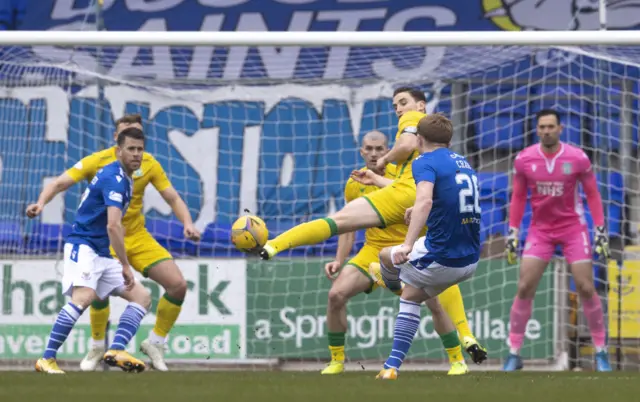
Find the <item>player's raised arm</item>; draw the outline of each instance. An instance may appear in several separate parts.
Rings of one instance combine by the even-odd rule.
[[[399,119],[398,126],[398,132],[395,143],[391,151],[378,161],[379,168],[385,165],[389,162],[399,164],[403,163],[409,159],[415,151],[418,145],[417,138],[417,128],[419,120],[423,117],[426,106],[426,98],[424,92],[414,88],[406,87],[401,87],[394,90],[393,107]]]
[[[25,212],[29,218],[33,218],[39,215],[47,204],[58,194],[66,190],[79,181],[84,180],[95,175],[97,168],[97,159],[94,153],[84,158],[44,187],[38,198],[37,202],[28,206]]]
[[[173,212],[181,223],[183,224],[185,237],[191,240],[196,241],[200,240],[201,235],[194,225],[190,213],[186,204],[172,185],[160,163],[154,160],[153,174],[151,181],[154,186],[168,205],[170,206]]]
[[[380,175],[376,173],[371,170],[354,170],[350,176],[353,180],[359,183],[367,186],[372,185],[381,188],[383,188],[390,185],[394,180]]]
[[[519,154],[514,161],[513,190],[509,210],[509,230],[506,245],[507,258],[509,263],[512,264],[516,262],[517,256],[518,234],[520,225],[523,218],[527,200],[527,182],[524,173],[524,163]]]
[[[39,215],[42,211],[45,205],[46,205],[58,194],[66,190],[74,184],[76,183],[67,173],[63,173],[53,181],[48,183],[43,189],[38,198],[37,202],[29,205],[26,210],[26,214],[29,218],[33,218]]]

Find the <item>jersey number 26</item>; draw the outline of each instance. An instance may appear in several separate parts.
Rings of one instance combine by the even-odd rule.
[[[479,199],[478,180],[476,174],[458,173],[455,178],[457,184],[463,186],[463,187],[459,189],[459,199],[460,213],[472,213],[481,214],[481,208],[479,204]],[[474,199],[470,201],[469,196]]]

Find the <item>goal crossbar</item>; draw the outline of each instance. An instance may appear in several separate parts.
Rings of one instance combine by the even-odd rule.
[[[371,47],[394,46],[467,46],[472,45],[485,46],[510,45],[533,46],[630,45],[640,45],[640,36],[637,31],[493,31],[409,32],[403,31],[389,32],[240,32],[179,32],[175,31],[165,32],[133,31],[129,32],[117,31],[84,31],[79,36],[77,31],[6,31],[0,33],[0,45],[33,46],[269,46],[356,46]]]

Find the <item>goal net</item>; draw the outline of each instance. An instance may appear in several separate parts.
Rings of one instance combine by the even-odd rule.
[[[295,249],[265,263],[236,252],[229,240],[230,225],[241,213],[257,214],[265,220],[272,237],[301,222],[328,215],[344,206],[344,187],[351,171],[363,166],[358,144],[365,133],[379,129],[393,142],[398,123],[391,104],[392,89],[404,84],[421,88],[428,97],[428,113],[438,111],[450,116],[455,125],[454,150],[467,156],[479,174],[482,214],[482,259],[474,277],[461,285],[470,327],[489,353],[488,368],[497,368],[508,352],[509,311],[516,291],[518,265],[508,265],[503,256],[510,195],[510,170],[517,151],[537,142],[533,116],[544,107],[559,110],[564,128],[561,140],[583,147],[595,166],[614,252],[612,262],[595,264],[596,286],[603,299],[613,362],[618,345],[625,367],[637,367],[640,266],[633,253],[638,212],[638,49],[633,46],[517,46],[513,45],[417,46],[204,46],[88,46],[79,34],[76,46],[16,46],[3,48],[0,57],[0,248],[3,254],[0,294],[0,363],[31,362],[42,353],[51,324],[65,300],[61,294],[62,246],[85,184],[78,184],[52,200],[39,219],[29,220],[24,215],[25,206],[35,201],[44,185],[85,156],[113,145],[114,119],[133,112],[143,116],[147,150],[161,163],[178,193],[182,196],[204,238],[198,244],[183,240],[181,224],[151,184],[143,201],[147,230],[175,256],[189,287],[180,316],[166,343],[168,364],[280,364],[295,368],[319,369],[329,360],[326,319],[327,299],[331,282],[325,278],[322,267],[336,256],[337,237],[318,245]],[[559,252],[539,284],[522,351],[528,367],[559,368],[591,366],[593,352],[582,311]],[[390,352],[398,298],[382,290],[349,300],[346,351],[349,369],[377,369]],[[426,308],[406,366],[424,369],[443,367],[446,357]],[[59,355],[66,360],[79,361],[90,346],[89,313],[85,313]],[[155,307],[165,291],[151,280],[140,277],[153,295],[153,306],[129,350],[136,351],[155,323]],[[124,305],[114,298],[111,303],[111,336]],[[529,206],[521,230],[521,245],[531,217]],[[359,231],[353,254],[363,245],[364,235]]]

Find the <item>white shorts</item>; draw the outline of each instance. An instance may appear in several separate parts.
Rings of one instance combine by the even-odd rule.
[[[68,244],[64,245],[64,270],[62,282],[63,290],[64,294],[70,296],[72,291],[73,287],[86,287],[95,290],[99,299],[104,299],[113,293],[119,294],[124,288],[124,279],[122,273],[122,266],[117,259],[109,258],[98,256],[92,248],[86,245]]]
[[[424,245],[425,237],[421,237],[416,241],[410,254],[408,262],[394,266],[400,270],[399,276],[402,282],[425,291],[429,297],[435,297],[450,287],[471,278],[474,274],[477,267],[477,262],[463,267],[447,267],[426,258],[428,251]],[[399,245],[391,248],[391,257],[392,259]]]

